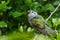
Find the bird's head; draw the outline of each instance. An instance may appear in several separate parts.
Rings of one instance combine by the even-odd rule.
[[[37,12],[36,12],[32,10],[27,11],[29,12],[28,17],[29,21],[30,20],[38,15]]]

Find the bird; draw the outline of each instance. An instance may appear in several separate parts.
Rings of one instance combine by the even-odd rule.
[[[44,18],[35,11],[33,10],[28,10],[28,21],[31,26],[40,32],[45,35],[50,35],[51,34],[55,36],[59,33],[58,32],[52,29],[45,20]]]

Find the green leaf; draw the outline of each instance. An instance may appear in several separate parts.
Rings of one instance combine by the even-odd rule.
[[[38,12],[40,8],[38,8],[42,5],[41,4],[37,2],[33,2],[31,6],[32,6],[32,9],[37,12]]]
[[[27,30],[27,32],[33,32],[34,30],[34,28],[33,30],[30,26]]]
[[[25,0],[26,4],[31,4],[32,2],[32,0],[26,0],[26,2]]]
[[[5,21],[0,21],[0,27],[2,28],[7,27],[7,23],[3,22]]]
[[[56,1],[52,4],[55,5],[59,5],[60,2],[58,1]]]
[[[1,1],[0,6],[0,11],[7,11],[5,10],[10,9],[12,8],[7,6],[7,2],[5,1]]]
[[[46,1],[48,0],[44,0],[42,1]]]
[[[10,12],[10,16],[11,15],[16,18],[17,17],[21,16],[23,13],[16,11],[14,12]]]
[[[55,9],[53,5],[51,4],[46,4],[44,8],[44,10],[54,11],[53,10]]]
[[[60,32],[57,36],[57,40],[60,40]]]
[[[18,28],[20,32],[21,32],[25,31],[23,30],[23,26],[21,26]]]
[[[41,34],[36,34],[34,38],[36,40],[51,40],[48,36]]]
[[[54,18],[56,19],[52,19],[53,25],[56,26],[60,25],[60,18]]]
[[[52,25],[51,21],[48,21],[49,26],[52,27]]]
[[[36,6],[41,6],[41,4],[37,2],[33,2],[33,5]]]

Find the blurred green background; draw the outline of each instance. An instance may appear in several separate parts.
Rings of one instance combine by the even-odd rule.
[[[55,30],[59,33],[58,34],[56,37],[57,38],[55,38],[51,36],[51,37],[43,35],[44,34],[40,34],[36,33],[35,29],[31,27],[28,21],[28,10],[32,9],[33,10],[37,12],[38,12],[39,15],[41,15],[46,19],[47,19],[49,15],[50,15],[53,10],[54,12],[54,10],[58,5],[60,2],[60,0],[0,0],[0,40],[34,40],[35,36],[37,35],[37,36],[36,40],[60,40],[60,6],[58,9],[53,15],[50,19],[49,21],[48,19],[48,24]],[[43,14],[44,14],[44,15],[43,16]]]

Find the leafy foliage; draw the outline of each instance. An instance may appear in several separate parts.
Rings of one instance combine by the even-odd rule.
[[[31,28],[30,24],[28,23],[28,10],[32,9],[32,10],[34,10],[34,11],[38,12],[39,15],[42,15],[46,19],[51,14],[52,11],[54,11],[55,8],[56,8],[57,5],[60,3],[60,0],[0,0],[0,28],[1,30],[0,31],[2,31],[2,34],[6,32],[5,30],[6,30],[6,27],[8,30],[7,31],[9,31],[8,34],[6,33],[7,35],[7,37],[10,36],[9,38],[13,38],[11,37],[13,35],[14,39],[11,39],[11,40],[15,40],[15,38],[18,38],[16,40],[18,39],[19,40],[20,37],[22,38],[20,40],[24,40],[25,39],[25,40],[29,40],[29,36],[31,37],[30,39],[33,38],[32,36],[35,36],[33,35],[35,33],[35,29],[34,28]],[[48,20],[48,24],[52,27],[52,29],[55,29],[58,32],[57,39],[56,38],[51,37],[51,40],[55,40],[56,39],[56,40],[60,40],[59,36],[60,37],[59,35],[60,35],[60,26],[59,26],[60,25],[60,8],[56,12],[55,14],[54,13],[50,20]],[[45,40],[45,35],[40,35],[37,40]],[[9,32],[12,32],[12,31],[19,31],[19,33],[18,32],[16,33],[15,34],[14,33],[13,34]],[[47,37],[46,40],[50,40],[50,38]],[[25,37],[25,34],[28,35]],[[19,33],[22,33],[22,35],[20,34]],[[9,33],[10,35],[8,35]],[[16,37],[14,35],[16,35]],[[41,37],[43,37],[42,39]],[[5,39],[2,39],[5,40]],[[34,32],[32,33],[32,32]],[[4,38],[2,37],[2,38]],[[4,31],[4,32],[3,32]],[[31,32],[31,33],[30,33]],[[32,35],[31,35],[32,34]],[[6,36],[6,35],[5,35]],[[11,35],[11,36],[10,36]],[[27,36],[28,36],[28,37]],[[28,39],[27,39],[28,38]],[[41,39],[40,38],[41,38]]]
[[[9,1],[9,0],[7,2],[5,1],[1,1],[0,6],[0,11],[7,11],[5,10],[10,9],[12,8],[7,6]]]
[[[10,15],[11,15],[15,18],[16,17],[18,17],[22,15],[23,14],[17,11],[14,12],[11,12]]]
[[[3,21],[0,22],[0,27],[2,28],[7,27],[7,23],[6,23]]]

